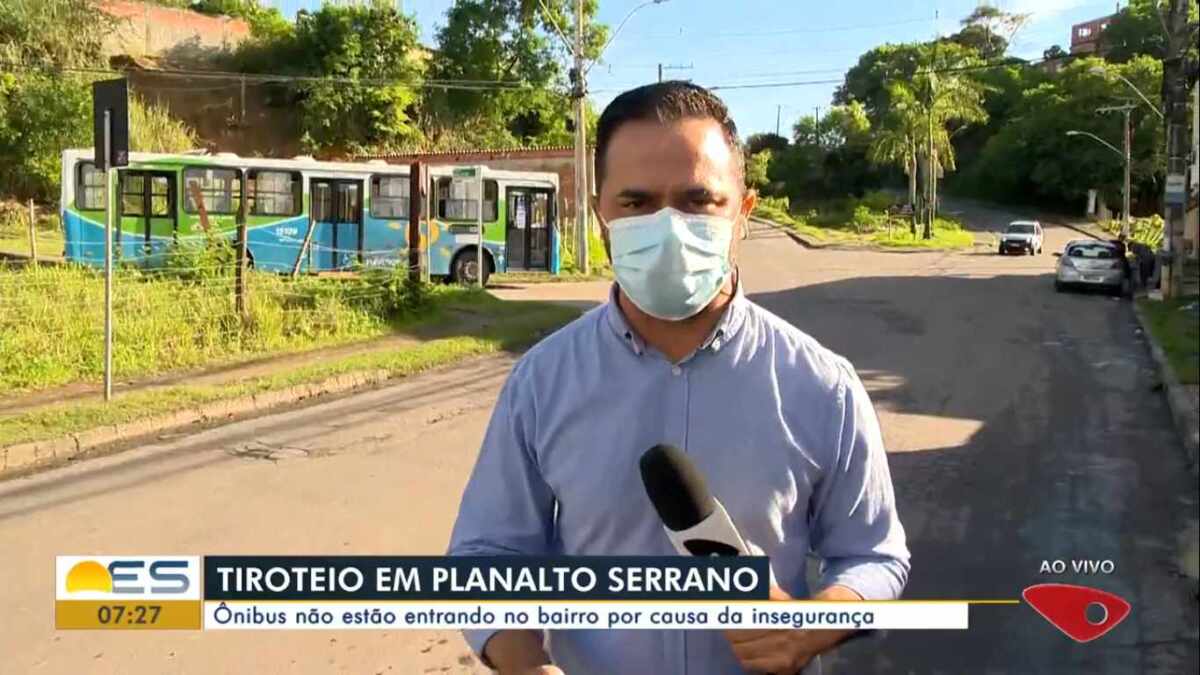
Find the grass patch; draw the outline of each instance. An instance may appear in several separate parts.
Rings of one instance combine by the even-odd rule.
[[[443,320],[445,307],[486,304],[490,296],[457,286],[423,286],[414,290],[386,272],[349,279],[288,278],[268,273],[249,273],[245,317],[235,311],[234,278],[214,263],[203,262],[166,271],[147,272],[121,268],[114,277],[114,372],[122,380],[196,368],[230,364],[270,355],[284,354],[353,342],[416,329]],[[0,268],[0,394],[100,379],[103,373],[103,275],[94,270],[77,266],[43,267]]]
[[[316,382],[347,373],[383,371],[391,378],[407,376],[467,358],[522,348],[578,316],[577,309],[544,303],[504,302],[481,293],[482,297],[466,297],[466,306],[489,309],[489,313],[504,317],[503,321],[470,334],[431,340],[408,349],[364,353],[314,363],[283,372],[226,385],[183,386],[131,392],[117,396],[109,405],[99,401],[55,405],[0,419],[0,446],[53,438],[101,426],[134,422],[205,404]]]
[[[1195,307],[1200,300],[1196,295],[1184,298],[1165,301],[1154,301],[1142,298],[1138,302],[1146,318],[1153,338],[1163,350],[1173,371],[1183,384],[1200,384],[1200,324]]]
[[[963,229],[961,221],[950,217],[937,217],[931,239],[921,239],[919,226],[917,237],[910,234],[908,217],[893,216],[876,208],[879,198],[875,192],[862,200],[840,200],[824,204],[800,214],[789,208],[788,199],[763,198],[755,210],[755,215],[779,223],[808,238],[824,244],[873,245],[888,248],[921,249],[969,249],[975,245],[975,235]]]
[[[28,208],[15,202],[0,202],[0,253],[8,253],[28,257],[31,253],[28,229]],[[64,254],[64,240],[63,231],[57,214],[47,214],[40,212],[35,227],[35,234],[39,258],[60,257]]]

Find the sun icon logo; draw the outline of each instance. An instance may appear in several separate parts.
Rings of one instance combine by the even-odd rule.
[[[112,593],[112,578],[107,568],[94,560],[85,560],[74,565],[68,572],[66,576],[66,588],[67,592],[92,591]]]

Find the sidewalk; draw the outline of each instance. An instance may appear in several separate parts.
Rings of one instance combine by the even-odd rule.
[[[1162,388],[1176,428],[1193,474],[1200,472],[1200,385],[1181,382],[1170,362],[1166,353],[1151,328],[1151,323],[1141,305],[1135,301],[1133,308],[1146,340],[1153,359],[1157,364],[1162,382]]]

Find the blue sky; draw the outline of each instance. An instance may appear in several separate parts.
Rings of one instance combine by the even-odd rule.
[[[657,64],[692,67],[686,70],[666,70],[663,77],[689,79],[706,86],[788,82],[831,82],[794,86],[720,91],[743,135],[775,130],[777,110],[781,110],[781,130],[785,135],[799,117],[830,105],[832,94],[845,71],[867,48],[884,43],[928,39],[939,29],[943,34],[957,30],[958,22],[979,4],[976,0],[669,0],[640,9],[628,22],[588,77],[593,100],[600,108],[622,90],[657,80]],[[1039,58],[1043,50],[1056,43],[1069,50],[1071,24],[1112,13],[1118,4],[1113,0],[991,0],[1003,10],[1033,14],[1016,38],[1009,52],[1025,58]],[[424,42],[431,44],[452,0],[402,0],[403,9],[417,18]],[[600,20],[614,28],[642,0],[600,0]],[[320,0],[264,0],[291,15],[300,8],[320,6]]]

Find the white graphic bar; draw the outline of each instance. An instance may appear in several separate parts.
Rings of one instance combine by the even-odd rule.
[[[927,629],[964,630],[968,628],[968,602],[952,601],[846,602],[639,602],[412,602],[230,601],[205,601],[204,606],[204,630],[439,629],[653,629],[705,630],[738,628],[767,629]]]

